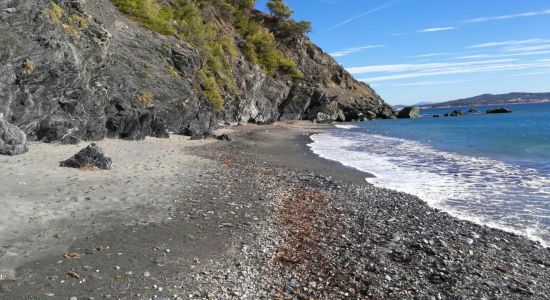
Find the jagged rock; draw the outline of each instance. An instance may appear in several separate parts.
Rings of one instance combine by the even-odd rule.
[[[479,110],[474,108],[472,108],[468,110],[468,113],[479,113]]]
[[[162,121],[154,115],[154,110],[150,109],[125,109],[118,105],[117,108],[118,112],[107,120],[106,127],[108,131],[107,136],[114,138],[118,138],[130,140],[139,140],[143,139],[147,136],[151,136],[161,138],[168,138],[169,136],[167,128]]]
[[[433,114],[432,117],[437,118],[441,116],[438,114]]]
[[[491,114],[506,113],[512,113],[512,110],[505,108],[497,108],[495,109],[490,109],[486,111],[487,114]]]
[[[80,151],[72,157],[67,160],[60,163],[60,166],[64,167],[81,168],[91,167],[95,167],[106,170],[110,170],[112,165],[112,161],[103,150],[103,149],[94,143],[93,143],[88,146]]]
[[[418,118],[420,115],[420,111],[418,107],[405,107],[398,112],[397,117],[398,118]]]
[[[28,151],[26,136],[24,132],[16,126],[6,121],[2,113],[0,113],[0,155],[19,155],[24,153]]]
[[[447,116],[455,117],[458,116],[462,116],[464,113],[460,110],[453,110],[452,112],[447,114]]]

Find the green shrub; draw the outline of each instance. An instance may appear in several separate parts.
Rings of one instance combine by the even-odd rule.
[[[219,89],[217,82],[215,78],[207,75],[204,71],[201,71],[200,74],[201,79],[204,93],[207,98],[211,101],[214,106],[215,110],[218,111],[223,107],[224,102]]]
[[[283,53],[277,49],[277,44],[274,36],[268,29],[250,18],[250,10],[254,8],[255,0],[171,0],[168,5],[155,0],[112,0],[115,5],[123,12],[129,15],[149,29],[164,35],[173,35],[188,43],[199,50],[206,59],[206,64],[200,72],[200,77],[204,94],[214,105],[217,110],[223,108],[223,101],[222,94],[224,90],[233,91],[237,85],[232,73],[232,60],[238,56],[238,52],[230,38],[224,35],[215,23],[205,21],[199,8],[205,8],[210,5],[216,7],[222,14],[224,19],[231,21],[246,41],[243,51],[247,58],[254,64],[259,64],[267,74],[271,74],[276,70],[281,70],[286,72],[294,78],[298,78],[299,71],[293,61],[284,57]]]
[[[123,12],[133,17],[138,21],[151,30],[166,35],[174,35],[176,32],[171,23],[173,11],[173,7],[158,4],[155,0],[112,0],[115,5]]]

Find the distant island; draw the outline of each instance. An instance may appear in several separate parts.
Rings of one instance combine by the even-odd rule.
[[[430,104],[425,105],[421,104],[417,106],[424,108],[455,107],[468,106],[497,105],[535,103],[544,102],[550,102],[550,93],[525,93],[513,92],[515,93],[501,94],[497,95],[489,94],[485,94],[469,98]]]

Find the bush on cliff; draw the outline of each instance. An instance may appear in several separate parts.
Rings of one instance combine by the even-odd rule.
[[[255,1],[251,0],[203,0],[199,1],[183,0],[173,0],[168,3],[154,0],[112,0],[115,5],[123,12],[129,15],[149,29],[164,35],[173,35],[199,49],[206,59],[206,63],[200,74],[201,86],[205,96],[213,103],[217,110],[223,108],[223,100],[222,93],[227,90],[234,90],[236,84],[232,72],[232,66],[231,62],[237,55],[237,51],[231,39],[224,35],[215,22],[205,22],[200,9],[212,6],[234,25],[245,40],[244,46],[242,50],[248,60],[261,66],[263,71],[269,75],[279,70],[288,74],[293,78],[301,78],[301,73],[294,62],[277,49],[277,42],[272,33],[260,23],[250,17]],[[282,2],[274,4],[273,8],[277,15],[283,17],[292,15],[292,11]]]

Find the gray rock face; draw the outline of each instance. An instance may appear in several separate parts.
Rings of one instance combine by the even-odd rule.
[[[4,118],[3,114],[0,113],[0,155],[17,155],[22,154],[28,151],[26,140],[26,136],[24,132],[16,126],[7,122]]]
[[[394,111],[366,84],[357,82],[329,56],[302,36],[280,43],[284,54],[294,59],[304,74],[304,79],[293,81],[277,74],[270,76],[263,74],[260,68],[246,60],[241,52],[231,64],[236,80],[236,89],[223,95],[225,104],[221,111],[215,112],[213,106],[197,89],[199,78],[198,71],[205,65],[205,58],[188,44],[173,37],[159,35],[144,28],[119,12],[109,0],[54,0],[62,11],[61,15],[53,14],[51,0],[0,1],[0,101],[0,112],[27,134],[28,139],[47,142],[76,143],[81,140],[98,140],[108,137],[136,140],[147,136],[166,137],[169,131],[189,133],[193,136],[200,136],[222,123],[247,122],[266,124],[285,119],[317,119],[320,113],[330,120],[389,118],[394,117]],[[236,46],[242,38],[230,35]]]
[[[397,117],[398,118],[418,118],[420,115],[420,111],[418,107],[406,107],[404,108],[398,112]]]
[[[103,150],[103,149],[94,143],[93,143],[88,146],[80,151],[72,157],[67,160],[60,163],[60,166],[67,167],[75,168],[94,167],[101,169],[107,170],[111,169],[112,161]]]

